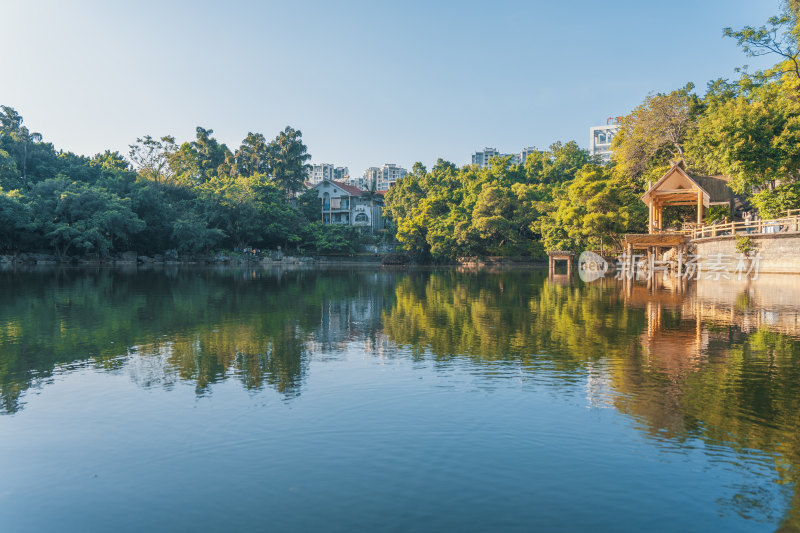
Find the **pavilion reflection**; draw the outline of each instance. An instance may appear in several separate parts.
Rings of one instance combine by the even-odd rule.
[[[754,461],[759,453],[769,460],[778,477],[777,484],[767,484],[758,489],[744,487],[731,501],[720,504],[744,515],[750,515],[770,508],[778,486],[794,487],[782,528],[789,530],[800,528],[800,417],[800,398],[797,393],[800,373],[800,281],[796,277],[772,275],[749,281],[702,279],[681,287],[671,280],[649,284],[620,284],[610,280],[604,282],[615,286],[626,308],[645,313],[646,326],[639,336],[640,358],[632,355],[623,372],[609,372],[607,386],[615,392],[614,407],[638,421],[642,430],[655,439],[701,439],[707,448],[722,445],[737,451],[743,462]]]

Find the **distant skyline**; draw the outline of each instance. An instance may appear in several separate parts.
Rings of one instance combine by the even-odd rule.
[[[773,58],[748,58],[721,30],[727,26],[761,25],[779,10],[778,0],[741,0],[673,1],[669,6],[636,0],[549,2],[407,2],[392,4],[373,2],[154,2],[30,2],[6,0],[0,6],[3,22],[0,43],[0,104],[12,106],[23,115],[26,125],[59,148],[90,156],[109,148],[125,154],[138,136],[173,134],[179,142],[193,139],[196,125],[214,129],[214,136],[234,150],[250,130],[272,138],[287,124],[300,130],[314,162],[348,167],[353,177],[370,167],[392,162],[409,170],[417,160],[429,167],[440,157],[460,165],[469,164],[472,153],[488,146],[506,153],[573,140],[588,148],[588,128],[629,112],[651,92],[668,91],[693,81],[702,94],[708,81],[719,77],[736,78],[735,68],[747,64],[756,69],[775,62]]]

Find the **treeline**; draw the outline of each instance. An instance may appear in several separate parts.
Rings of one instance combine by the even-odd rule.
[[[764,218],[779,216],[789,209],[800,208],[800,23],[800,0],[791,0],[783,4],[783,13],[770,19],[765,26],[723,30],[750,56],[771,55],[779,61],[771,68],[750,74],[745,71],[737,81],[720,79],[710,82],[704,95],[698,95],[691,84],[671,92],[649,95],[644,102],[621,120],[621,130],[614,140],[612,163],[603,166],[572,142],[530,155],[523,164],[511,164],[509,159],[494,158],[488,168],[462,167],[440,160],[430,171],[420,165],[386,194],[387,210],[393,216],[399,242],[411,253],[441,261],[466,256],[496,255],[542,257],[545,250],[565,249],[579,251],[617,243],[625,232],[646,232],[647,212],[640,195],[669,169],[671,163],[682,162],[691,174],[730,176],[732,189]],[[695,212],[688,208],[672,207],[664,210],[666,226],[678,227]],[[727,215],[722,208],[710,208],[706,221]]]
[[[495,157],[488,168],[462,167],[440,160],[429,170],[419,163],[386,194],[386,214],[393,220],[389,227],[406,251],[424,260],[452,260],[458,257],[496,255],[541,258],[546,250],[563,249],[578,251],[617,244],[625,232],[646,232],[647,212],[640,198],[649,183],[661,177],[675,161],[696,174],[731,176],[731,188],[765,219],[800,206],[800,0],[787,0],[782,13],[770,19],[766,26],[724,30],[751,56],[774,55],[778,61],[771,69],[743,74],[735,81],[720,79],[710,82],[703,96],[690,84],[668,93],[652,94],[622,120],[611,164],[602,165],[574,142],[557,143],[517,164]],[[269,142],[261,133],[250,133],[234,151],[213,137],[213,131],[198,127],[194,141],[177,144],[173,136],[138,138],[126,156],[108,151],[90,158],[58,150],[36,133],[30,132],[15,109],[3,106],[0,115],[0,253],[48,250],[61,257],[91,253],[103,256],[130,249],[144,255],[174,249],[186,254],[239,247],[274,248],[280,246],[320,252],[353,252],[360,237],[350,226],[323,226],[319,220],[319,204],[313,192],[301,194],[309,157],[300,132],[288,127]],[[689,215],[687,208],[674,207],[665,209],[665,227],[679,226]],[[725,215],[716,208],[709,210],[708,220]]]
[[[110,151],[90,157],[60,151],[24,126],[22,115],[12,108],[4,105],[0,116],[0,254],[22,251],[50,252],[60,257],[96,254],[101,257],[132,249],[140,254],[156,254],[172,249],[191,254],[238,247],[271,248],[281,247],[323,252],[352,252],[359,238],[352,228],[324,226],[319,221],[319,203],[313,191],[301,195],[309,157],[300,132],[288,127],[268,142],[262,134],[250,132],[235,151],[213,137],[213,131],[198,127],[195,140],[178,145],[172,137],[136,139],[127,157]]]
[[[617,238],[625,232],[646,223],[646,211],[638,205],[633,191],[571,141],[563,145],[557,142],[549,150],[531,154],[524,164],[510,164],[510,158],[494,158],[488,167],[466,166],[460,169],[451,163],[441,160],[429,171],[419,163],[386,194],[387,212],[394,218],[399,242],[412,253],[439,261],[469,256],[516,256],[541,257],[546,249],[574,249],[600,240],[602,236]]]

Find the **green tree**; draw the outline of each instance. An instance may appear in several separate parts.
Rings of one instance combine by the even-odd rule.
[[[159,185],[165,182],[175,173],[170,166],[170,157],[177,149],[174,138],[170,136],[164,136],[157,140],[148,135],[142,138],[137,138],[135,144],[130,145],[129,157],[137,171],[145,178],[153,181]]]
[[[307,163],[311,157],[302,141],[302,135],[300,131],[287,126],[269,145],[268,156],[268,165],[271,173],[271,177],[288,198],[291,194],[300,190],[306,178],[309,165]]]
[[[599,247],[601,237],[605,238],[619,246],[624,233],[636,229],[641,230],[646,220],[644,206],[632,189],[609,170],[595,165],[586,165],[578,173],[575,179],[567,184],[557,193],[554,208],[548,215],[544,217],[541,224],[545,249],[550,250],[564,249],[578,251],[591,247]]]
[[[775,190],[781,186],[784,192],[800,179],[800,102],[790,94],[794,81],[784,78],[774,82],[753,86],[746,80],[742,81],[743,87],[730,98],[710,98],[704,114],[699,118],[697,129],[687,146],[696,165],[708,174],[724,174],[730,176],[732,189],[743,196],[756,195],[764,216],[777,214],[778,208],[799,207],[800,205],[784,202],[788,197]]]
[[[5,191],[0,187],[0,251],[8,251],[17,249],[19,244],[20,237],[20,233],[27,229],[31,222],[31,210],[29,206],[24,203],[19,191],[15,190],[9,191]]]
[[[643,103],[622,119],[620,132],[615,136],[613,143],[614,157],[616,170],[620,175],[643,190],[646,180],[658,179],[669,167],[670,160],[685,161],[684,146],[693,128],[698,110],[698,99],[692,91],[694,87],[691,83],[684,87],[666,94],[660,93],[648,96]]]
[[[71,182],[64,178],[46,180],[38,184],[33,190],[34,202],[35,224],[59,257],[65,257],[71,250],[76,249],[85,252],[93,252],[105,257],[115,249],[115,244],[127,244],[130,236],[144,229],[145,225],[130,208],[130,202],[102,189],[93,188],[83,182]]]
[[[180,218],[174,222],[172,236],[177,245],[177,249],[183,252],[197,253],[198,252],[207,252],[226,237],[225,232],[217,228],[209,228],[205,220],[193,213],[187,213],[187,216]]]
[[[22,171],[22,186],[24,190],[28,190],[28,165],[31,149],[31,145],[41,142],[42,138],[41,134],[34,132],[30,132],[27,127],[23,126],[23,117],[12,108],[8,106],[0,106],[2,113],[0,113],[0,125],[3,136],[9,136],[16,145],[17,149],[17,162],[16,167]]]
[[[747,55],[751,57],[774,55],[780,58],[780,62],[773,71],[775,74],[790,73],[795,79],[800,80],[800,48],[797,43],[800,38],[800,2],[796,0],[785,1],[783,12],[768,19],[767,24],[759,27],[747,26],[739,30],[734,30],[730,27],[724,28],[724,35],[735,39]]]
[[[263,134],[249,132],[235,155],[235,163],[234,174],[247,177],[255,173],[269,174],[269,146]]]

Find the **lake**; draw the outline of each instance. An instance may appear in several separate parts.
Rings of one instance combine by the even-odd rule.
[[[5,531],[568,531],[791,531],[800,529],[800,282],[796,277],[765,277],[749,282],[702,280],[684,287],[624,285],[611,278],[587,284],[535,270],[218,269],[164,268],[158,269],[40,269],[0,271],[0,530]]]

